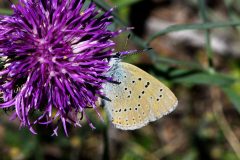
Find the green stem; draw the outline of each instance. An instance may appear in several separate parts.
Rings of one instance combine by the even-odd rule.
[[[110,153],[109,150],[109,141],[108,128],[108,124],[109,126],[108,122],[105,123],[108,123],[104,126],[103,133],[104,146],[103,159],[104,160],[110,160],[109,153]]]
[[[146,44],[148,44],[152,41],[158,37],[169,33],[181,31],[188,30],[208,30],[216,28],[228,27],[233,26],[240,26],[240,21],[233,22],[229,21],[231,22],[212,22],[202,23],[190,24],[172,25],[156,33],[149,37],[147,41],[146,40]]]
[[[213,67],[213,54],[211,46],[210,28],[208,29],[206,29],[205,36],[206,48],[206,52],[208,57],[209,69],[211,72],[214,68]],[[209,21],[207,13],[206,2],[206,0],[198,0],[200,11],[200,15],[204,23],[208,23]]]

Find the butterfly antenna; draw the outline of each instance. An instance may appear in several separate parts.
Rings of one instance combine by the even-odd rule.
[[[152,50],[152,48],[145,48],[147,49],[139,50],[132,50],[120,52],[118,54],[121,56],[119,57],[124,57],[137,54],[142,54],[150,50]]]
[[[114,55],[110,58],[120,58],[129,56],[137,54],[142,54],[150,50],[152,50],[152,48],[146,48],[148,49],[138,50],[131,50],[119,52],[116,52],[115,55]]]
[[[129,33],[127,37],[127,41],[126,39],[125,43],[123,47],[123,50],[126,50],[127,46],[128,43],[130,38],[131,38],[131,33]],[[121,58],[121,54],[125,52],[128,52],[126,51],[122,52],[117,52],[110,58]]]
[[[126,50],[127,46],[128,43],[131,37],[131,32],[128,36],[124,46],[124,50]]]

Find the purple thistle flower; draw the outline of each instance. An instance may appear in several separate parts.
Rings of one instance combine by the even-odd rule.
[[[81,118],[77,116],[79,113],[88,120],[90,127],[95,128],[92,124],[85,113],[86,108],[92,108],[96,110],[98,114],[96,103],[98,97],[103,96],[102,90],[102,84],[108,81],[112,77],[106,77],[106,73],[110,68],[108,60],[113,54],[113,48],[116,44],[109,39],[118,35],[121,31],[111,31],[107,28],[112,22],[111,10],[102,14],[97,10],[95,4],[92,2],[84,9],[85,0],[19,0],[18,5],[11,4],[15,14],[8,16],[0,16],[0,53],[2,64],[0,72],[0,93],[4,100],[0,104],[0,108],[14,108],[14,112],[11,118],[18,118],[22,126],[27,126],[35,135],[34,125],[39,124],[53,126],[54,135],[57,135],[58,125],[60,121],[67,135],[67,124],[72,124],[75,126],[81,126],[79,122]]]

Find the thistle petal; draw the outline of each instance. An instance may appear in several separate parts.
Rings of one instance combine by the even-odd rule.
[[[28,127],[33,134],[37,134],[34,128],[35,125],[48,125],[53,126],[53,135],[57,135],[60,121],[62,124],[65,134],[68,135],[67,127],[70,125],[81,127],[80,122],[81,118],[77,118],[79,113],[86,118],[91,128],[95,128],[90,120],[85,113],[87,108],[93,108],[101,119],[101,116],[95,104],[99,96],[104,94],[101,91],[103,83],[107,82],[112,77],[106,77],[106,73],[109,69],[110,65],[107,59],[111,58],[115,44],[111,39],[123,31],[112,31],[107,28],[112,22],[112,9],[102,14],[96,9],[96,5],[92,2],[88,6],[83,8],[86,0],[19,0],[18,4],[12,6],[14,13],[10,16],[0,16],[0,56],[5,58],[1,60],[4,66],[0,71],[0,92],[3,98],[0,108],[15,108],[12,118],[19,118],[22,127]],[[37,112],[34,116],[31,115]]]

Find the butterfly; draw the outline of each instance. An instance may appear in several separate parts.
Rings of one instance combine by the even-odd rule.
[[[139,68],[131,64],[122,61],[118,59],[114,59],[110,61],[112,66],[108,73],[117,83],[113,83],[109,82],[103,85],[103,91],[109,100],[103,100],[103,104],[106,111],[110,119],[115,127],[119,129],[126,130],[134,130],[142,127],[146,125],[150,122],[154,121],[171,112],[177,107],[178,101],[176,97],[169,88],[162,83],[158,80],[146,72]]]

